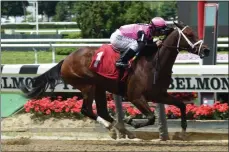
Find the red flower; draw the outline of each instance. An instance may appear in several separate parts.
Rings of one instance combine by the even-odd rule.
[[[48,109],[46,112],[47,115],[51,114],[51,111]]]
[[[71,111],[73,113],[80,113],[81,109],[77,108],[72,108]]]
[[[39,107],[37,105],[34,110],[37,112],[39,112]]]
[[[34,112],[35,114],[39,113],[40,114],[41,113],[45,115],[49,115],[53,113],[55,117],[55,113],[67,114],[72,113],[80,113],[81,111],[83,101],[81,98],[79,101],[78,97],[69,98],[65,100],[59,100],[63,98],[59,96],[57,99],[52,101],[50,97],[47,97],[37,100],[32,99],[27,102],[24,106],[25,112]],[[228,119],[229,112],[229,108],[228,103],[225,103],[221,104],[220,102],[216,101],[213,106],[204,105],[198,106],[197,106],[193,104],[187,104],[186,107],[186,111],[187,119]],[[130,115],[133,117],[138,118],[142,118],[143,114],[136,108],[130,103],[122,103],[123,109],[125,114],[129,116]],[[165,110],[168,118],[180,118],[181,116],[180,109],[174,106],[168,106]],[[192,99],[196,97],[198,95],[195,93],[169,93],[172,95],[180,99],[181,101],[185,99],[186,100]],[[107,102],[108,110],[111,115],[114,115],[116,109],[115,104],[113,99]],[[91,106],[93,107],[93,111],[95,114],[97,113],[96,108],[96,103]],[[155,104],[150,107],[150,111],[154,111]]]
[[[69,112],[70,110],[71,109],[67,108],[66,107],[65,112]]]
[[[155,108],[151,107],[150,106],[150,110],[154,112],[155,110]]]

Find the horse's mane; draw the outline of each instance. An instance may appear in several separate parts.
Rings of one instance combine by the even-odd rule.
[[[153,41],[148,41],[147,44],[138,55],[136,59],[135,60],[136,62],[139,58],[140,60],[140,57],[144,56],[145,57],[152,57],[158,50],[158,48],[153,45],[152,46]],[[174,30],[174,28],[170,27],[172,28],[168,28],[166,31],[166,33],[163,40],[162,41],[166,40],[166,39]]]

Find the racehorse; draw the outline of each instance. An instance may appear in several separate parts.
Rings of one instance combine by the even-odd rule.
[[[81,48],[71,54],[61,61],[55,66],[41,75],[33,78],[32,86],[21,85],[21,89],[27,97],[34,98],[42,95],[50,84],[53,89],[60,79],[67,83],[80,90],[83,96],[83,103],[81,113],[103,124],[106,128],[110,129],[114,127],[122,133],[128,134],[128,136],[132,136],[132,133],[128,132],[125,128],[119,126],[113,118],[109,114],[107,108],[106,95],[106,91],[119,95],[124,96],[144,114],[148,120],[147,122],[139,123],[130,120],[129,123],[136,128],[154,124],[155,118],[154,113],[151,111],[147,101],[153,101],[160,103],[177,106],[181,112],[181,123],[182,131],[185,132],[187,127],[186,116],[186,109],[185,104],[167,93],[167,90],[171,82],[172,68],[176,58],[180,50],[185,50],[191,53],[198,55],[202,58],[209,55],[210,50],[204,45],[202,40],[199,40],[192,29],[188,26],[183,25],[183,23],[174,23],[176,29],[173,29],[163,42],[163,44],[159,51],[155,51],[150,45],[146,45],[144,49],[139,53],[137,57],[132,63],[125,81],[112,80],[104,77],[92,71],[89,67],[92,61],[92,58],[98,48],[90,47]],[[97,111],[97,114],[94,114],[92,108],[93,99],[95,99]]]

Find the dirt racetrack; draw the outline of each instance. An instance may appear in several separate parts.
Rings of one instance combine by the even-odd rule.
[[[135,151],[139,152],[144,151],[151,151],[158,152],[162,151],[169,152],[176,151],[181,151],[185,152],[190,151],[203,151],[228,152],[228,134],[224,132],[223,133],[215,132],[203,132],[203,130],[199,130],[199,132],[192,132],[190,127],[187,136],[187,141],[182,141],[175,139],[176,132],[170,132],[170,136],[172,140],[164,141],[158,141],[158,133],[151,131],[154,129],[150,127],[151,132],[142,130],[134,131],[138,138],[145,139],[140,141],[128,140],[112,140],[105,129],[90,120],[81,120],[59,119],[50,118],[41,123],[31,119],[31,114],[22,114],[7,118],[6,118],[1,121],[1,139],[1,151],[25,151],[30,152],[37,151],[47,151],[51,152],[66,151],[70,152],[73,151],[82,151],[86,152],[93,151],[102,151],[106,152],[113,151],[119,152],[126,151],[132,152]],[[193,129],[197,131],[197,128]]]
[[[183,141],[141,141],[121,140],[117,141],[113,140],[105,140],[107,141],[99,140],[88,141],[77,140],[73,141],[61,140],[38,140],[22,139],[18,140],[17,138],[12,140],[2,140],[2,151],[45,151],[53,152],[62,151],[85,151],[83,152],[90,151],[107,151],[105,152],[112,151],[110,152],[117,151],[117,152],[128,151],[130,152],[135,151],[141,152],[142,151],[158,151],[156,152],[163,151],[169,152],[176,151],[201,151],[208,152],[206,151],[228,152],[228,141],[210,141],[206,142],[200,141],[191,142]]]

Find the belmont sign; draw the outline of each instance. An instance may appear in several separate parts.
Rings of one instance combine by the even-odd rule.
[[[229,88],[229,77],[227,76],[173,76],[172,79],[170,86],[168,91],[171,92],[228,92]],[[21,83],[28,85],[32,81],[32,77],[24,76],[4,76],[3,74],[1,84],[1,91],[4,92],[16,92],[20,91],[19,87]],[[70,85],[62,84],[56,85],[55,92],[78,92],[80,91],[74,88]],[[50,89],[46,90],[50,92]]]

